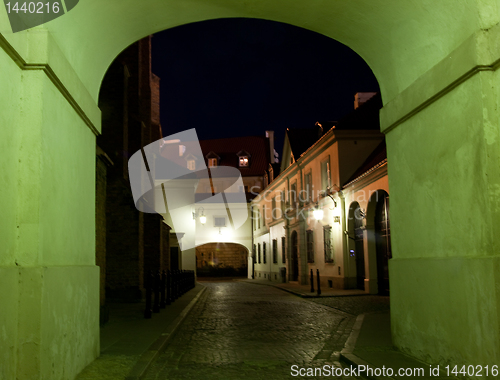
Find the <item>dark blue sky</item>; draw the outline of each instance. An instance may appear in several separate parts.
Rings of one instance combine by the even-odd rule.
[[[281,151],[285,128],[302,128],[313,127],[316,121],[338,120],[353,109],[354,94],[359,91],[378,91],[378,84],[371,70],[361,58],[350,49],[336,41],[316,33],[289,25],[264,20],[239,18],[207,21],[181,26],[158,33],[152,38],[153,72],[161,78],[161,119],[164,135],[170,134],[196,127],[199,138],[204,139],[263,134],[265,130],[274,130],[277,137],[277,151]]]

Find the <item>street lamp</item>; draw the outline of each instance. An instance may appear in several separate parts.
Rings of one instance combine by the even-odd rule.
[[[314,208],[313,213],[314,218],[318,221],[323,219],[324,213],[323,209],[320,209],[318,203],[316,203],[316,207]]]
[[[201,206],[198,210],[198,212],[193,212],[193,219],[197,219],[195,218],[198,217],[198,213],[201,212],[201,215],[199,217],[201,223],[203,226],[206,222],[206,216],[204,214],[204,208],[202,207]]]

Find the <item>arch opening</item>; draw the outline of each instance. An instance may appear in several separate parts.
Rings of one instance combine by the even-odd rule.
[[[196,270],[197,276],[202,278],[207,277],[247,277],[248,269],[248,260],[249,250],[244,246],[237,243],[230,243],[214,242],[204,244],[196,247]]]

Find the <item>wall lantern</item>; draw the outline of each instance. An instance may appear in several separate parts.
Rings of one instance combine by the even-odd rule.
[[[314,218],[318,221],[322,220],[324,215],[324,211],[323,210],[319,208],[318,203],[316,203],[316,207],[314,208],[313,213]]]
[[[193,219],[195,219],[199,216],[200,221],[203,226],[206,222],[206,216],[204,214],[204,208],[202,207],[201,206],[198,210],[198,212],[193,212]],[[201,215],[198,214],[201,213]]]

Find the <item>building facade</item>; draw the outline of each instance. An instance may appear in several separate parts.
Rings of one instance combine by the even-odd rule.
[[[384,138],[379,131],[378,114],[380,99],[376,96],[339,122],[317,123],[314,129],[287,130],[280,173],[251,203],[254,219],[252,255],[255,273],[249,273],[249,277],[283,282],[288,281],[307,284],[312,269],[315,276],[319,269],[322,286],[334,288],[359,288],[371,293],[378,293],[376,260],[371,259],[373,248],[369,243],[372,239],[370,234],[375,227],[375,211],[381,209],[373,206],[379,198],[388,199],[388,186]]]
[[[194,269],[201,275],[246,275],[252,244],[252,220],[249,216],[250,212],[250,202],[266,185],[268,169],[274,159],[273,131],[267,131],[265,136],[255,136],[206,140],[197,141],[194,130],[165,138],[160,149],[162,159],[154,165],[160,170],[161,165],[170,166],[169,179],[162,175],[157,187],[164,186],[166,195],[165,200],[161,191],[157,193],[156,205],[167,204],[163,211],[159,211],[178,239],[185,268]],[[174,172],[180,173],[175,180],[171,180]]]

